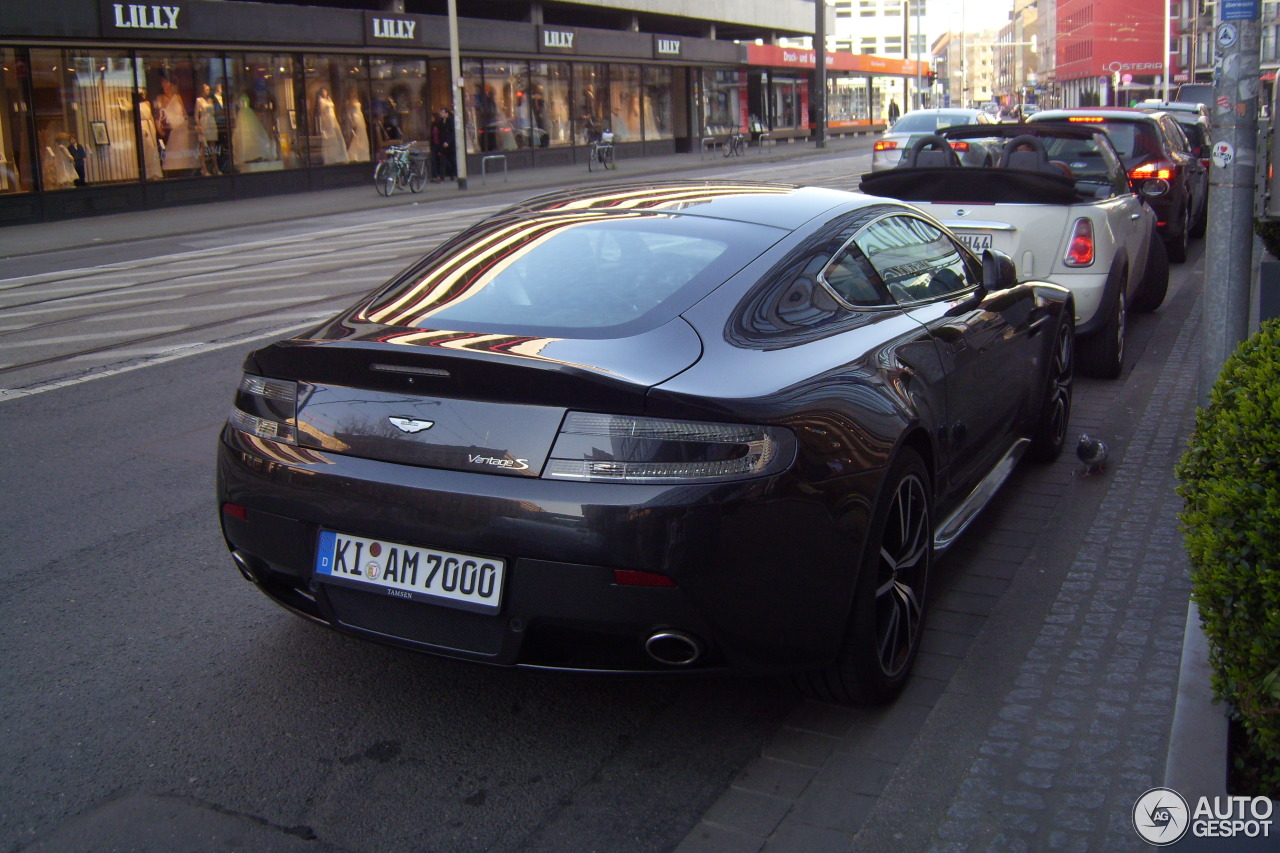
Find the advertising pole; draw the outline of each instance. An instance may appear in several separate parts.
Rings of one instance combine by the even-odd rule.
[[[460,64],[456,0],[448,0],[447,6],[450,52],[450,71],[455,115],[454,128],[454,148],[457,167],[457,189],[467,190],[467,180],[464,119],[465,113],[465,95]]]
[[[1204,277],[1202,343],[1198,391],[1205,402],[1224,362],[1248,335],[1251,296],[1253,231],[1258,153],[1258,111],[1260,56],[1259,0],[1220,0],[1218,24],[1214,31],[1215,45],[1212,164],[1210,170],[1209,208],[1211,212],[1206,237],[1206,269],[1214,272]]]
[[[826,54],[825,50],[826,42],[825,0],[815,0],[815,32],[813,42],[815,58],[814,93],[815,129],[815,139],[816,147],[821,149],[826,147],[827,135],[827,115]]]

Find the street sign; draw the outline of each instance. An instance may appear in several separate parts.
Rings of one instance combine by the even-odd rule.
[[[1221,0],[1221,21],[1240,20],[1255,20],[1259,18],[1258,0]]]

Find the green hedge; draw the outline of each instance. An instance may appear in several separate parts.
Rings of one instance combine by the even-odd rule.
[[[1208,408],[1200,409],[1191,442],[1177,470],[1185,506],[1181,516],[1192,569],[1193,592],[1209,642],[1214,692],[1229,703],[1251,742],[1246,755],[1238,760],[1255,763],[1256,777],[1267,790],[1255,792],[1275,796],[1280,792],[1280,321],[1270,321],[1229,358],[1213,388]]]

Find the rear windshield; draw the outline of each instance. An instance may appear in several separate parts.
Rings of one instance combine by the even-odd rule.
[[[919,112],[905,115],[892,127],[892,132],[932,133],[949,127],[966,125],[976,123],[975,119],[968,113],[961,112],[941,113],[928,113]]]
[[[1160,154],[1161,148],[1154,129],[1148,125],[1136,122],[1107,121],[1102,124],[1108,132],[1110,139],[1118,154],[1126,161]]]
[[[543,335],[590,337],[629,324],[656,326],[682,313],[787,233],[774,227],[687,215],[585,212],[501,221],[473,231],[462,241],[377,296],[360,312],[361,318],[389,325],[464,331],[535,332]]]

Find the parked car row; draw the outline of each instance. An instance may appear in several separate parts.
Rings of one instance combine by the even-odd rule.
[[[1053,461],[1065,445],[1077,368],[1114,377],[1123,370],[1128,311],[1155,311],[1166,296],[1169,252],[1179,260],[1205,216],[1201,165],[1171,107],[1151,110],[1038,112],[1028,122],[1002,123],[983,110],[921,110],[906,115],[879,141],[861,193],[752,182],[664,182],[552,193],[509,208],[460,233],[328,322],[249,354],[217,450],[217,497],[223,534],[240,573],[281,606],[311,621],[368,640],[473,662],[583,672],[789,674],[798,689],[825,702],[884,703],[902,691],[920,647],[934,562],[966,528],[1021,460]]]

